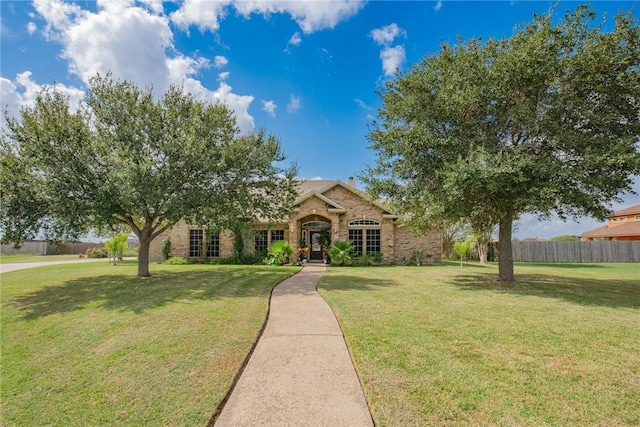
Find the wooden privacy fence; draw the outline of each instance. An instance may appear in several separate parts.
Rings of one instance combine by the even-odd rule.
[[[25,241],[19,249],[14,249],[13,244],[3,244],[0,249],[0,253],[4,255],[19,254],[55,255],[59,253],[55,245],[46,241]],[[90,248],[100,248],[104,247],[104,243],[88,243],[80,242],[78,243],[66,243],[62,248],[60,254],[76,254],[85,253]]]
[[[609,262],[640,262],[640,241],[589,241],[573,242],[569,241],[549,242],[519,241],[521,242],[512,242],[514,261],[535,262],[566,262],[570,263]]]

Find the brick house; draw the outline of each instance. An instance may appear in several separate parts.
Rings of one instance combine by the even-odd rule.
[[[636,240],[640,241],[640,204],[614,212],[607,224],[596,229],[585,232],[580,235],[581,240],[585,241],[602,240],[611,240],[615,241],[628,240]]]
[[[423,236],[418,236],[400,224],[397,217],[382,204],[369,201],[363,192],[356,188],[354,179],[350,177],[347,183],[337,180],[315,180],[301,181],[298,186],[298,196],[289,219],[280,223],[258,223],[254,225],[253,247],[255,251],[266,250],[273,242],[284,240],[296,249],[303,244],[310,248],[309,260],[322,261],[322,249],[319,242],[322,234],[329,234],[331,241],[342,240],[352,241],[356,255],[382,253],[385,263],[402,264],[409,263],[418,250],[423,256],[420,263],[441,263],[441,234],[439,230],[430,231]],[[180,222],[152,242],[150,250],[150,261],[161,261],[161,243],[165,238],[170,237],[173,255],[188,258],[201,258],[230,257],[233,253],[233,237],[229,231],[208,234],[203,228]],[[248,239],[244,245],[250,246]]]

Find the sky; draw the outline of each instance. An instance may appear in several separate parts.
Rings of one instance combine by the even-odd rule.
[[[328,0],[301,1],[283,0],[189,0],[164,2],[160,0],[108,0],[65,2],[58,0],[0,1],[0,75],[1,105],[14,115],[23,107],[32,103],[40,89],[53,84],[76,102],[83,97],[88,80],[97,73],[112,72],[114,79],[134,81],[142,86],[151,85],[159,94],[172,84],[181,86],[202,101],[224,101],[234,112],[241,132],[249,132],[263,128],[278,138],[289,161],[297,163],[301,179],[339,179],[344,181],[375,164],[375,152],[368,148],[367,132],[381,104],[378,92],[399,70],[404,70],[429,55],[437,54],[443,43],[454,44],[457,39],[511,37],[518,25],[531,21],[534,14],[547,13],[555,3],[555,17],[561,17],[565,10],[573,10],[580,2],[506,1],[380,1]],[[517,225],[513,236],[520,238],[578,234],[602,225],[589,217],[564,222],[556,218],[542,222],[526,214]],[[591,3],[599,18],[606,14],[605,30],[617,12],[632,10],[635,17],[640,19],[640,3],[635,1],[598,1]],[[614,210],[640,203],[640,195],[622,194],[622,202],[611,205]],[[634,189],[640,193],[640,184],[636,178]]]

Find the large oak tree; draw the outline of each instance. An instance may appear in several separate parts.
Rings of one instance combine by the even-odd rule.
[[[127,224],[140,242],[138,273],[140,277],[149,276],[149,246],[155,238],[182,218],[197,224],[221,228],[240,218],[246,221],[284,217],[295,196],[295,167],[280,166],[285,159],[277,140],[263,131],[240,135],[233,113],[225,105],[200,102],[177,87],[171,87],[157,100],[151,88],[142,89],[132,82],[116,82],[108,75],[93,78],[84,104],[73,110],[64,96],[53,88],[40,93],[34,106],[22,109],[19,119],[7,117],[8,129],[3,133],[1,148],[2,205],[0,209],[0,225],[3,241],[19,242],[44,231],[49,239],[66,240],[75,238],[91,229],[104,229],[115,224]]]
[[[464,218],[483,225],[499,224],[499,280],[514,281],[511,241],[513,223],[525,212],[545,217],[555,213],[562,218],[588,215],[603,219],[609,214],[610,205],[623,192],[632,190],[633,176],[640,173],[640,29],[631,14],[618,14],[613,30],[606,31],[588,6],[580,6],[555,24],[552,12],[533,18],[532,22],[519,27],[512,37],[504,39],[458,41],[455,45],[443,45],[438,53],[426,57],[406,72],[401,72],[380,91],[383,105],[368,135],[377,156],[376,165],[368,168],[362,177],[375,196],[385,196],[417,229]]]

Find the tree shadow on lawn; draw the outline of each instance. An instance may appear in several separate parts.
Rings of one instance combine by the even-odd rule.
[[[600,306],[615,308],[640,308],[640,281],[634,280],[609,280],[580,278],[576,279],[558,276],[539,274],[523,274],[517,275],[517,282],[501,282],[496,280],[495,275],[489,274],[467,274],[451,277],[451,283],[465,290],[477,291],[488,290],[505,293],[563,300],[581,305]]]
[[[348,274],[341,271],[339,276],[323,277],[318,284],[318,289],[324,289],[328,291],[358,291],[379,290],[383,288],[391,287],[395,285],[394,281],[379,279],[367,278]]]
[[[116,274],[75,279],[53,286],[45,286],[32,293],[12,298],[8,303],[18,308],[23,314],[22,318],[26,320],[39,318],[54,314],[79,310],[88,305],[97,303],[97,307],[112,310],[124,310],[139,313],[177,301],[220,299],[226,297],[235,297],[268,296],[272,288],[273,280],[267,277],[262,278],[258,271],[246,270],[158,272],[151,277],[143,279],[124,274]]]

